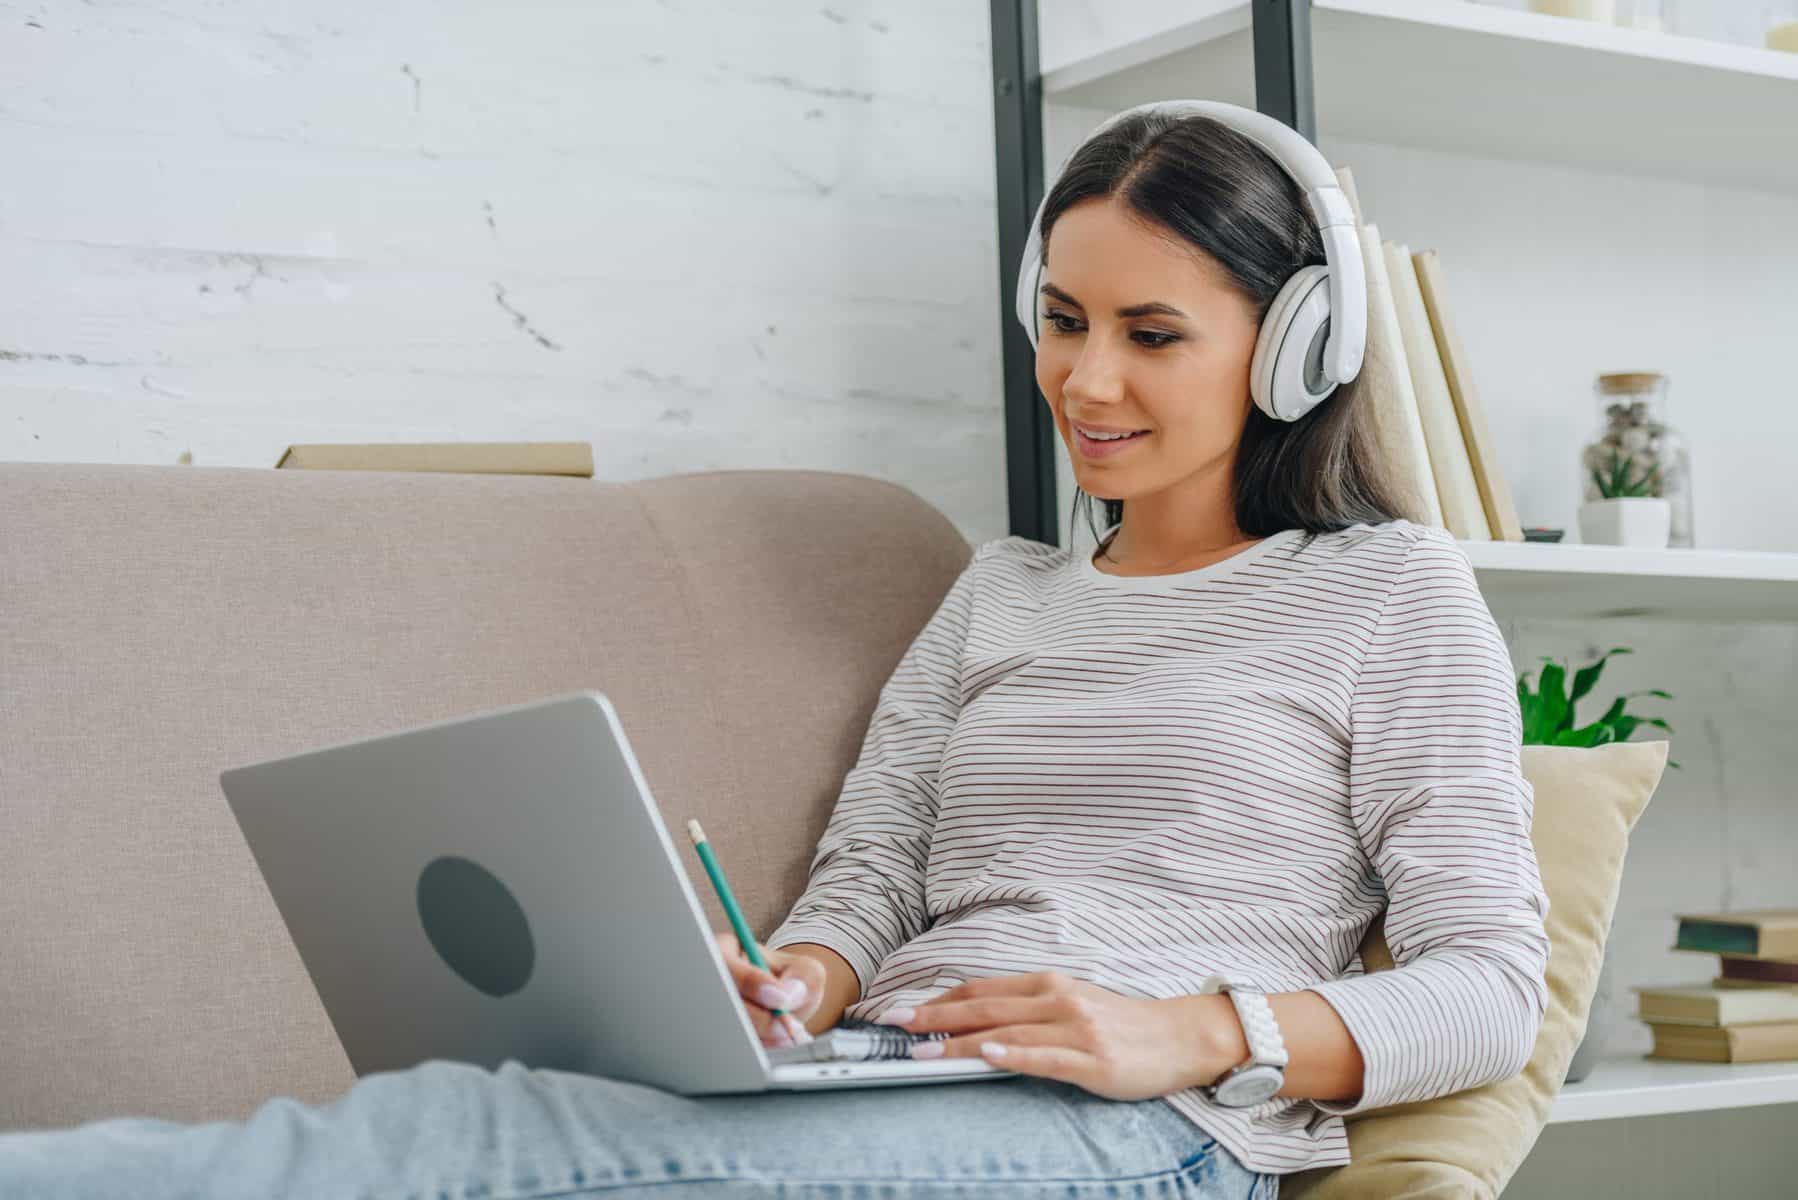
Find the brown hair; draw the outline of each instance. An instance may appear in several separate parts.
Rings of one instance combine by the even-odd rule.
[[[1054,222],[1071,207],[1088,199],[1117,197],[1125,206],[1215,258],[1262,322],[1281,287],[1301,266],[1326,263],[1321,236],[1295,180],[1253,140],[1211,117],[1150,112],[1127,118],[1080,147],[1045,200],[1040,232],[1045,255]],[[1406,515],[1404,494],[1379,454],[1366,406],[1359,398],[1362,375],[1344,384],[1297,422],[1279,421],[1251,406],[1234,465],[1233,492],[1237,525],[1249,536],[1263,536],[1295,526],[1313,533],[1338,530],[1360,522],[1381,523]],[[1077,488],[1075,513],[1084,503],[1095,538],[1122,519],[1124,500],[1104,499],[1105,527],[1092,526],[1091,495]]]

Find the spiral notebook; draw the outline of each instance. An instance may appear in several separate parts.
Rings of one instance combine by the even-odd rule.
[[[911,1045],[919,1042],[947,1040],[948,1032],[913,1033],[900,1027],[856,1019],[846,1019],[804,1045],[767,1049],[768,1058],[775,1065],[823,1061],[862,1061],[911,1059]]]

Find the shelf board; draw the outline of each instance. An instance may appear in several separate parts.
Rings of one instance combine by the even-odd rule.
[[[1548,1123],[1565,1123],[1798,1102],[1798,1061],[1726,1064],[1661,1060],[1634,1055],[1603,1057],[1580,1083],[1564,1084],[1552,1108]]]
[[[1313,69],[1319,134],[1492,157],[1535,160],[1779,191],[1798,191],[1798,138],[1791,114],[1798,109],[1798,54],[1451,0],[1313,0]],[[1162,18],[1115,46],[1087,46],[1068,30],[1044,38],[1047,44],[1081,47],[1077,58],[1044,64],[1044,100],[1112,112],[1146,101],[1174,97],[1215,99],[1255,106],[1250,5],[1240,0],[1158,5]],[[1045,19],[1076,20],[1060,5],[1044,9]]]
[[[1798,621],[1798,554],[1754,551],[1690,549],[1648,549],[1580,544],[1461,541],[1491,610],[1499,617],[1584,619],[1633,616],[1710,621]]]

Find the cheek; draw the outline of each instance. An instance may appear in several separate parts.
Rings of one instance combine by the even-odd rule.
[[[1036,382],[1043,396],[1051,402],[1059,396],[1069,370],[1059,354],[1049,351],[1039,351],[1035,361],[1034,369]]]

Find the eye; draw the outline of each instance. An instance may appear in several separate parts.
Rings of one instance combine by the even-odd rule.
[[[1073,334],[1081,331],[1082,323],[1075,317],[1057,310],[1050,309],[1043,312],[1043,320],[1053,332],[1060,334]],[[1131,335],[1138,343],[1148,349],[1159,349],[1179,340],[1181,335],[1147,330],[1138,330]]]

